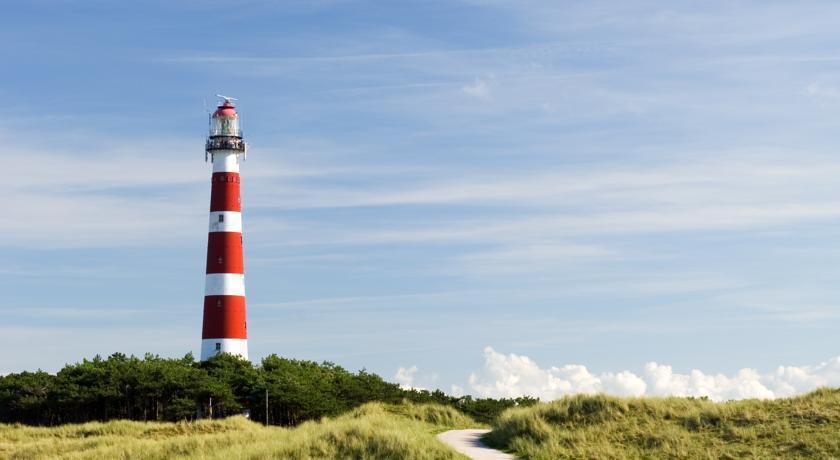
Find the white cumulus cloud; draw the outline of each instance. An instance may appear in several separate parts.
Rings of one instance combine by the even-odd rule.
[[[616,373],[605,373],[600,376],[601,386],[601,391],[611,394],[621,396],[640,396],[645,394],[648,386],[643,379],[629,371],[624,371]]]
[[[407,368],[403,367],[399,367],[394,377],[395,381],[404,389],[412,389],[415,377],[418,370],[417,366],[412,366]]]
[[[836,386],[840,385],[840,356],[831,359],[825,362],[812,366],[797,367],[793,366],[779,366],[775,373],[767,377],[768,382],[774,392],[778,396],[788,396],[809,391],[816,387],[827,386]]]
[[[455,384],[452,384],[450,389],[450,393],[452,396],[459,397],[463,396],[465,394],[464,391],[463,387],[460,386]]]
[[[584,393],[604,393],[622,396],[704,396],[716,401],[752,398],[767,399],[790,396],[806,392],[822,386],[840,386],[840,356],[813,366],[781,366],[774,372],[763,374],[753,369],[742,369],[732,376],[721,374],[708,374],[696,369],[686,374],[674,372],[672,366],[651,362],[646,364],[640,374],[627,371],[594,374],[581,364],[568,364],[563,366],[543,368],[526,356],[500,353],[488,346],[484,350],[485,365],[483,371],[469,375],[469,384],[479,397],[503,397],[534,396],[546,400],[553,400],[569,394]]]
[[[437,387],[439,377],[436,373],[428,374],[418,374],[418,368],[415,364],[409,367],[399,367],[395,373],[394,380],[399,384],[401,388],[408,390],[426,390]],[[463,393],[463,389],[453,384],[452,394],[457,393],[456,389]]]

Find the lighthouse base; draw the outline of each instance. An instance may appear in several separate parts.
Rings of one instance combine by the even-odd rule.
[[[226,353],[242,357],[244,359],[248,360],[248,354],[247,339],[218,338],[202,339],[201,352],[201,361],[204,361],[220,353]]]

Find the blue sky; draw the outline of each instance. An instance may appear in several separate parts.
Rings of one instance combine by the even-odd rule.
[[[765,394],[731,389],[756,380],[777,396],[823,384],[840,384],[836,331],[840,325],[840,197],[837,125],[840,117],[840,32],[835,28],[840,6],[832,2],[660,2],[418,1],[162,2],[34,1],[5,6],[3,28],[0,135],[8,168],[4,191],[7,218],[1,228],[0,373],[39,368],[55,370],[66,362],[115,351],[180,356],[199,347],[210,170],[203,153],[207,111],[219,93],[237,96],[251,150],[242,170],[250,347],[254,360],[270,353],[364,368],[412,386],[496,396],[530,392],[549,397],[585,389],[586,374],[599,381],[594,389],[637,394],[638,384],[610,385],[632,374],[644,381],[647,393],[704,393],[701,376],[712,376],[721,398]],[[690,390],[658,385],[656,364],[693,385]],[[779,376],[792,369],[809,375],[806,384]]]

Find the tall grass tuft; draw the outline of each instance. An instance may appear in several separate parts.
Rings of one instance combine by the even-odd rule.
[[[405,401],[401,404],[396,405],[390,404],[384,404],[380,406],[386,411],[418,421],[427,423],[433,425],[440,431],[463,428],[473,428],[484,425],[476,423],[473,419],[452,407],[435,404],[415,404]],[[376,407],[370,404],[365,406],[365,408]]]
[[[719,403],[693,398],[620,398],[603,395],[576,395],[526,408],[516,408],[505,411],[493,424],[493,431],[485,438],[488,443],[530,459],[587,458],[721,458],[748,457],[762,458],[801,457],[840,458],[840,389],[821,389],[799,397],[774,400],[747,400]]]

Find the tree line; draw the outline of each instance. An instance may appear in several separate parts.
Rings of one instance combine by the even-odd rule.
[[[180,359],[170,359],[148,354],[142,358],[116,353],[104,359],[99,356],[66,366],[55,374],[42,371],[13,373],[0,377],[0,422],[36,425],[52,425],[121,419],[149,421],[174,421],[248,413],[253,420],[268,424],[289,426],[326,416],[335,416],[367,402],[375,401],[398,403],[404,400],[420,403],[437,403],[455,407],[478,420],[488,422],[505,409],[513,406],[532,405],[538,401],[533,398],[499,399],[449,396],[441,391],[404,389],[364,370],[352,373],[333,363],[288,359],[273,355],[267,356],[257,365],[237,357],[223,354],[204,362],[197,362],[191,353]]]

